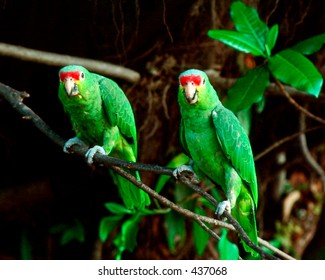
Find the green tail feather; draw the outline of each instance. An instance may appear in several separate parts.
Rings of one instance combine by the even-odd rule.
[[[135,208],[139,209],[143,209],[144,208],[150,204],[150,198],[148,194],[123,177],[119,175],[118,175],[114,172],[112,171],[110,172],[113,178],[114,182],[118,187],[118,190],[123,202],[127,208],[131,209]],[[140,176],[137,170],[136,172],[132,174],[139,180],[140,180]]]
[[[248,194],[244,198],[240,196],[238,197],[236,205],[232,210],[232,214],[242,227],[252,241],[253,242],[257,245],[258,243],[258,238],[256,221],[255,216],[255,207],[254,203],[252,199]],[[246,242],[242,241],[243,246],[245,251],[252,254],[251,255],[256,258],[259,254],[245,243]]]

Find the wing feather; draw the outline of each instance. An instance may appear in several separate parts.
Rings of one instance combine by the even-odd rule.
[[[109,123],[113,126],[117,126],[124,137],[132,147],[136,158],[137,154],[137,141],[136,128],[134,116],[132,108],[127,98],[121,88],[113,81],[105,77],[101,77],[98,82],[100,87],[101,97],[103,101],[103,106],[105,111],[108,118]]]
[[[241,177],[248,185],[257,208],[258,194],[257,183],[254,160],[249,138],[235,115],[220,104],[212,111],[212,118],[218,140],[225,155],[230,161],[235,169]]]

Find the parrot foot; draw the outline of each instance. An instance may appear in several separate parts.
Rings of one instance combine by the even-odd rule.
[[[229,200],[224,200],[226,201],[223,201],[219,203],[218,204],[217,208],[215,212],[216,216],[217,214],[218,219],[220,219],[224,213],[226,211],[230,213],[231,211],[231,205]]]
[[[199,184],[200,181],[199,180],[192,167],[193,166],[187,165],[183,165],[173,170],[173,177],[178,181],[183,177],[184,177],[189,180],[190,180],[190,182],[195,184]]]
[[[64,152],[67,153],[71,153],[71,150],[70,150],[73,145],[85,145],[85,143],[77,137],[73,137],[75,138],[72,138],[65,142],[63,149]]]
[[[96,145],[95,146],[89,149],[88,150],[85,155],[88,164],[91,165],[93,164],[93,159],[94,155],[98,152],[98,153],[106,155],[106,153],[103,147]]]

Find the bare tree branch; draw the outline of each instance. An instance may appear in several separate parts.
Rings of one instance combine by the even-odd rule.
[[[268,242],[260,238],[258,238],[258,241],[260,245],[265,247],[269,249],[284,259],[289,260],[294,260],[296,259],[291,256],[280,250],[272,245]]]
[[[22,60],[27,61],[31,61],[36,63],[40,63],[55,66],[63,66],[71,64],[76,64],[81,65],[87,68],[88,70],[103,74],[103,75],[126,80],[127,81],[135,83],[140,79],[140,74],[137,72],[128,68],[101,61],[79,57],[54,53],[32,49],[0,42],[0,55],[5,56],[11,57]]]
[[[256,161],[260,159],[269,153],[283,144],[292,140],[298,137],[302,134],[316,130],[321,128],[325,128],[324,124],[320,126],[318,126],[307,129],[304,130],[293,134],[283,138],[273,144],[260,153],[254,157],[255,162]]]
[[[301,149],[305,159],[309,164],[315,171],[319,176],[323,186],[323,191],[325,191],[325,173],[323,169],[313,157],[310,152],[307,143],[307,141],[305,133],[303,133],[306,129],[306,115],[302,112],[300,112],[299,124],[300,126],[301,133],[299,137]]]
[[[300,105],[293,99],[285,88],[279,80],[275,78],[276,84],[278,87],[281,93],[283,93],[290,103],[295,106],[298,110],[307,116],[323,124],[325,124],[325,120],[313,114]]]
[[[275,257],[265,252],[259,247],[251,241],[245,232],[234,218],[229,213],[225,212],[225,216],[233,226],[218,220],[200,215],[181,207],[159,194],[124,170],[122,168],[133,170],[138,170],[147,171],[172,176],[172,169],[154,165],[129,162],[96,153],[94,157],[94,162],[98,164],[102,164],[107,167],[111,168],[116,172],[130,181],[166,206],[195,221],[201,226],[203,222],[227,228],[233,230],[235,228],[245,242],[252,248],[262,255],[262,257],[268,259],[278,259]],[[4,97],[11,105],[16,110],[26,119],[31,120],[36,127],[40,130],[54,142],[63,148],[65,140],[60,136],[51,130],[49,126],[35,113],[23,103],[23,98],[30,96],[26,93],[17,91],[1,83],[0,84],[0,95]],[[204,191],[198,186],[192,184],[184,179],[182,182],[204,197],[215,206],[217,206],[217,201],[210,195]],[[72,152],[83,157],[87,151],[88,147],[79,145],[75,145],[71,147]],[[217,234],[212,234],[210,228],[203,226],[204,229],[210,233],[212,237],[218,239]]]

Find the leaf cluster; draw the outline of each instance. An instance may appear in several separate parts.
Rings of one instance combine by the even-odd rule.
[[[269,85],[272,76],[282,82],[316,97],[318,97],[323,83],[323,77],[314,65],[306,56],[314,53],[320,49],[325,41],[325,33],[307,39],[289,48],[280,51],[274,54],[272,53],[277,41],[280,27],[276,24],[269,28],[260,18],[257,11],[252,7],[246,5],[240,1],[234,1],[231,6],[230,13],[236,30],[208,30],[208,36],[213,39],[218,40],[240,52],[249,53],[255,57],[263,58],[263,62],[255,68],[248,70],[234,85],[228,92],[228,98],[224,105],[235,112],[239,112],[248,108],[253,104],[263,100],[265,88]]]
[[[112,202],[107,202],[109,203],[105,203],[105,207],[111,214],[102,218],[100,222],[99,229],[99,236],[101,241],[105,242],[114,229],[118,229],[118,231],[114,238],[113,242],[116,248],[115,259],[122,259],[122,255],[124,251],[133,252],[137,245],[137,236],[140,222],[142,217],[148,215],[161,214],[165,214],[167,211],[152,210],[146,209],[139,210],[131,209],[126,208],[124,205]],[[168,208],[167,212],[169,212]]]

